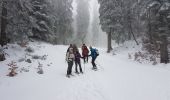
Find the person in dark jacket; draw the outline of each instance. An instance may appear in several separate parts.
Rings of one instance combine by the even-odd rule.
[[[76,44],[73,44],[72,48],[73,46],[73,51],[75,55],[76,51],[78,51],[78,48]]]
[[[88,59],[89,51],[86,45],[84,44],[83,43],[82,50],[82,54],[84,61],[85,64],[87,62],[88,64]]]
[[[79,74],[77,66],[78,67],[79,65],[80,73],[83,73],[81,65],[81,61],[80,58],[82,58],[78,50],[74,53],[75,57],[75,71],[78,75]]]
[[[88,55],[92,57],[92,63],[91,61],[93,68],[93,69],[97,69],[97,67],[95,61],[98,55],[96,52],[98,51],[90,46],[90,49],[91,53],[92,54]]]

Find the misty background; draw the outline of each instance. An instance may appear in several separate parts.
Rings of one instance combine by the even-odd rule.
[[[106,35],[101,29],[99,17],[99,5],[97,0],[73,0],[73,4],[72,2],[73,8],[73,24],[74,32],[73,39],[73,43],[80,45],[80,44],[85,43],[88,45],[100,46],[101,47],[106,47],[107,41],[106,42],[107,38]]]
[[[138,45],[142,45],[144,51],[148,52],[152,55],[159,55],[162,60],[160,61],[165,63],[169,62],[170,40],[170,0],[0,0],[0,28],[1,32],[0,37],[0,42],[1,46],[3,46],[10,42],[10,43],[21,42],[19,44],[35,40],[38,40],[58,45],[69,45],[70,43],[75,44],[78,46],[82,45],[84,43],[89,46],[91,45],[101,47],[107,47],[107,53],[111,52],[113,49],[112,47],[114,42],[119,45],[123,44],[129,41],[134,41]]]

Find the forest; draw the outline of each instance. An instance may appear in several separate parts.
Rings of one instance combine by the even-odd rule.
[[[101,27],[103,34],[107,34],[107,44],[108,52],[112,51],[112,41],[114,41],[118,44],[121,44],[125,42],[133,39],[136,43],[138,45],[142,44],[144,50],[153,55],[156,55],[161,58],[161,63],[169,63],[170,26],[170,0],[100,0],[94,3],[99,3],[99,15],[94,14],[93,18],[93,22],[90,21],[90,13],[89,4],[90,0],[76,0],[76,11],[74,12],[73,9],[74,8],[73,3],[75,0],[0,0],[0,43],[2,47],[8,43],[21,42],[31,41],[32,39],[36,39],[54,44],[58,44],[67,45],[70,43],[74,43],[79,45],[88,41],[94,41],[91,44],[95,45],[96,43],[95,37],[99,36],[99,31]],[[86,35],[91,34],[92,39]],[[91,25],[91,30],[89,33],[89,28]],[[74,14],[76,12],[77,13],[74,19]],[[95,11],[91,13],[95,13]],[[94,19],[100,19],[98,20]]]
[[[0,0],[0,100],[170,100],[170,0]]]

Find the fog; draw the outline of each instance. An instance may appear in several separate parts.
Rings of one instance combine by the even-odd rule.
[[[88,0],[82,1],[84,0],[77,1],[79,0],[73,0],[73,27],[74,29],[73,42],[79,45],[82,45],[80,44],[84,43],[88,45],[91,45],[99,47],[105,47],[107,43],[106,38],[106,33],[103,32],[100,27],[99,16],[99,5],[97,1],[98,0]],[[84,26],[79,26],[83,24],[85,26],[84,23],[88,23],[88,25],[87,32],[84,32],[82,36],[82,34],[78,28],[84,28],[82,27]],[[80,11],[83,11],[83,12],[84,13],[80,13]],[[78,6],[78,4],[81,4],[81,6]],[[81,22],[76,22],[80,20],[81,20]],[[80,15],[78,14],[83,14],[85,15]],[[85,30],[87,29],[83,29],[81,30]],[[86,9],[84,8],[87,7]],[[86,11],[83,10],[88,10]],[[82,38],[84,39],[79,39]],[[82,23],[80,24],[78,23]],[[85,14],[86,13],[88,14]]]

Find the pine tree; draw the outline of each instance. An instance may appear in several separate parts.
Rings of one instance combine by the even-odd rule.
[[[33,24],[32,29],[33,37],[36,38],[46,41],[50,42],[53,41],[53,36],[54,34],[52,30],[53,26],[53,23],[51,19],[52,19],[51,16],[51,9],[49,9],[51,5],[49,1],[45,0],[31,0],[32,12],[30,12],[31,20],[32,26]]]
[[[112,34],[114,30],[114,26],[116,25],[116,21],[118,21],[118,19],[113,18],[116,17],[116,13],[115,15],[113,8],[114,10],[114,2],[111,0],[106,0],[108,1],[103,0],[99,0],[100,5],[100,9],[99,10],[100,15],[99,19],[100,17],[100,22],[102,30],[107,33],[108,37],[108,51],[109,53],[112,49],[111,42],[112,38]]]
[[[29,16],[28,11],[26,8],[28,1],[20,0],[15,1],[13,0],[8,0],[8,18],[7,33],[9,34],[8,36],[11,40],[11,41],[15,42],[13,41],[23,41],[28,38],[28,37],[31,32],[30,33],[31,28],[29,28],[33,25],[31,25]]]
[[[144,40],[144,45],[150,53],[160,53],[161,61],[159,62],[163,63],[167,63],[169,62],[168,51],[168,39],[170,36],[169,31],[170,33],[169,22],[169,16],[168,18],[170,11],[170,1],[166,0],[154,0],[150,2],[148,6],[147,15],[148,20],[147,21],[148,28],[147,32],[146,37]]]

